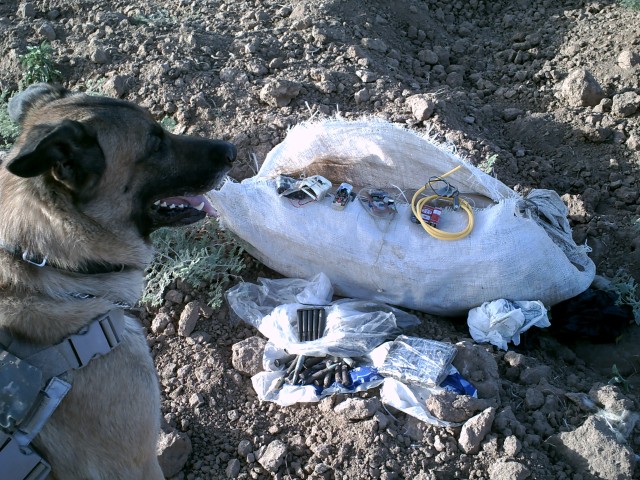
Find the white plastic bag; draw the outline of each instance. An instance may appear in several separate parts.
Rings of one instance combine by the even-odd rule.
[[[518,346],[520,342],[520,335],[534,325],[541,328],[550,326],[546,309],[540,301],[512,301],[501,299],[486,303],[469,311],[468,317],[468,324],[472,338],[479,343],[490,343],[504,350],[508,349],[507,344],[511,342]]]
[[[525,199],[502,183],[415,133],[383,121],[367,120],[352,122],[336,119],[299,125],[291,130],[284,141],[269,153],[257,175],[240,183],[227,182],[222,189],[211,193],[212,201],[224,225],[247,243],[250,253],[271,268],[288,277],[307,278],[320,272],[327,274],[337,294],[349,297],[364,298],[443,315],[460,315],[485,302],[500,298],[536,298],[549,305],[571,298],[588,288],[594,277],[595,267],[582,248],[574,244],[566,217],[567,209],[554,191],[534,191]],[[433,176],[442,175],[460,165],[460,169],[446,179],[464,195],[473,193],[475,225],[470,235],[460,240],[444,241],[431,237],[419,226],[410,221],[410,205],[397,200],[397,215],[390,221],[373,218],[356,200],[341,211],[331,208],[330,198],[300,205],[276,194],[275,179],[279,174],[304,175],[321,175],[336,185],[347,181],[357,190],[363,187],[385,188],[390,192],[396,188],[406,192],[420,188]],[[440,226],[447,231],[461,231],[467,223],[466,214],[446,209],[443,213]]]

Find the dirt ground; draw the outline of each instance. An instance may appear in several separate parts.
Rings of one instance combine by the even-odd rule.
[[[569,205],[575,242],[588,245],[599,275],[611,278],[622,268],[640,281],[640,11],[623,7],[617,1],[549,0],[398,0],[303,0],[289,3],[267,0],[35,1],[4,1],[0,3],[0,89],[4,95],[17,91],[20,78],[19,56],[46,39],[51,43],[62,83],[69,88],[115,96],[139,103],[177,131],[226,139],[237,143],[240,163],[231,173],[237,180],[251,175],[270,149],[283,140],[289,127],[307,119],[340,114],[348,119],[371,114],[424,132],[427,128],[477,165],[492,159],[495,176],[520,193],[536,187],[556,190]],[[283,407],[258,401],[247,372],[233,367],[232,345],[258,335],[254,328],[231,319],[226,305],[216,312],[200,307],[195,332],[184,336],[179,333],[179,317],[202,300],[187,284],[170,289],[160,310],[137,312],[149,330],[149,340],[160,374],[166,434],[162,448],[166,475],[179,479],[305,479],[616,479],[639,478],[640,412],[640,326],[627,329],[617,343],[602,344],[581,340],[562,340],[540,330],[506,353],[491,346],[473,345],[465,321],[450,321],[421,314],[424,323],[410,334],[459,344],[458,365],[471,382],[481,385],[479,401],[440,400],[440,406],[458,407],[467,423],[462,427],[434,427],[380,404],[376,389],[356,396],[356,401],[340,394],[317,403]],[[274,273],[258,265],[246,273],[247,281]],[[628,383],[611,383],[614,363]]]

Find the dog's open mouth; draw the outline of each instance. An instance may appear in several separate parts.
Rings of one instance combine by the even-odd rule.
[[[166,226],[174,226],[187,225],[199,221],[208,215],[213,216],[217,213],[205,195],[196,195],[194,196],[175,196],[161,199],[152,204],[150,214],[154,228]]]

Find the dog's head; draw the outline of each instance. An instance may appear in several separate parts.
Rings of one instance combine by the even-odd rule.
[[[9,106],[9,115],[22,126],[22,132],[6,162],[6,169],[12,174],[22,178],[43,202],[55,202],[61,209],[72,209],[107,230],[134,227],[143,238],[161,226],[185,225],[201,219],[212,209],[203,194],[221,182],[236,156],[236,149],[231,143],[171,134],[160,126],[147,111],[129,102],[109,98],[76,94],[57,86],[39,84],[30,87],[12,99]]]

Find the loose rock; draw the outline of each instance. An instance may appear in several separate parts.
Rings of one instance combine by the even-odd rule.
[[[461,449],[466,453],[477,453],[480,448],[480,444],[491,429],[495,416],[496,411],[492,406],[481,413],[471,418],[463,425],[458,442]]]
[[[424,94],[420,94],[416,95],[413,95],[407,98],[406,102],[409,107],[410,108],[415,119],[419,121],[425,121],[431,117],[435,108],[435,102],[432,96]]]
[[[364,420],[372,417],[381,406],[380,400],[376,398],[365,399],[361,398],[350,398],[345,401],[338,404],[334,409],[335,412],[343,415],[350,420],[356,421],[359,420]]]
[[[557,448],[558,453],[579,473],[586,475],[590,474],[606,480],[618,480],[628,478],[632,478],[635,464],[635,455],[626,445],[622,445],[617,442],[613,433],[605,421],[590,415],[582,426],[572,432],[565,432],[552,436],[548,441]]]
[[[275,440],[269,444],[264,451],[258,461],[262,467],[271,472],[276,472],[283,462],[287,454],[287,447],[281,440]]]
[[[612,114],[619,117],[628,117],[636,113],[640,107],[640,95],[634,92],[628,92],[620,94],[614,95],[611,110]]]
[[[181,471],[189,457],[192,451],[192,447],[191,442],[188,436],[177,431],[172,431],[168,433],[161,432],[157,449],[158,459],[165,477],[172,477]]]
[[[254,336],[232,345],[232,364],[236,370],[251,377],[262,370],[262,356],[266,342],[262,337]]]
[[[505,462],[494,463],[490,469],[490,480],[503,480],[507,479],[512,480],[524,480],[530,477],[531,472],[525,466],[518,462],[510,461]]]
[[[301,87],[298,83],[282,79],[270,80],[260,91],[260,99],[267,104],[278,107],[285,107],[295,98],[299,95]]]
[[[561,84],[558,95],[566,104],[572,107],[595,106],[603,99],[604,93],[601,87],[590,72],[583,68],[579,68],[572,71]]]
[[[190,335],[194,330],[199,317],[200,308],[200,304],[196,301],[192,301],[187,304],[181,314],[180,319],[178,325],[178,334],[181,336],[186,337]]]

